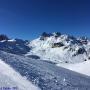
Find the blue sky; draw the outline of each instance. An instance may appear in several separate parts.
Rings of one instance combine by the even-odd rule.
[[[11,37],[13,38],[17,37],[15,38],[32,39],[33,39],[37,37],[43,32],[57,32],[57,31],[62,33],[69,34],[77,36],[84,36],[90,37],[90,2],[89,0],[0,0],[0,33],[6,34]]]

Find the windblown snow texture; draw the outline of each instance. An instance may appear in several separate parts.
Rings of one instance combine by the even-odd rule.
[[[0,56],[3,61],[8,64],[21,74],[21,75],[26,77],[27,79],[31,81],[35,84],[39,86],[41,89],[42,90],[90,90],[90,77],[85,76],[71,71],[60,67],[55,66],[54,63],[46,62],[48,61],[38,60],[38,61],[34,59],[30,59],[26,57],[22,56],[18,56],[18,55],[11,54],[4,52],[0,51]]]
[[[7,64],[3,61],[1,59],[0,62],[0,90],[41,90],[38,88],[29,81],[24,77],[23,77],[17,72],[13,69]]]

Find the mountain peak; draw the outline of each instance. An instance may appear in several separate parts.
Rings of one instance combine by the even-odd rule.
[[[90,43],[89,45],[90,41],[85,37],[79,38],[77,38],[71,35],[64,34],[58,33],[60,32],[49,33],[49,34],[45,32],[40,36],[40,38],[33,40],[32,40],[28,46],[32,48],[30,52],[27,53],[27,55],[36,55],[45,60],[49,60],[57,63],[59,62],[60,64],[60,62],[67,63],[65,62],[71,63],[75,63],[84,61],[88,60],[88,59],[90,55]]]

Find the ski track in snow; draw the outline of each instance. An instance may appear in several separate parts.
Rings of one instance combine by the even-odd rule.
[[[35,86],[29,81],[25,78],[23,77],[17,72],[8,65],[9,64],[3,63],[5,62],[0,59],[0,88],[5,87],[6,88],[7,87],[11,88],[15,87],[19,89],[16,90],[41,90],[39,88]]]

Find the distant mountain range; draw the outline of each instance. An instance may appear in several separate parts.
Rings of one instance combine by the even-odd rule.
[[[90,40],[87,38],[86,37],[76,38],[73,36],[68,35],[64,34],[62,36],[62,34],[58,32],[50,34],[48,34],[44,32],[41,36],[38,36],[40,37],[36,39],[31,41],[18,39],[13,39],[1,40],[0,43],[0,50],[2,50],[10,53],[23,55],[28,56],[34,58],[35,55],[38,59],[39,58],[51,61],[57,63],[74,63],[86,61],[90,59]]]

